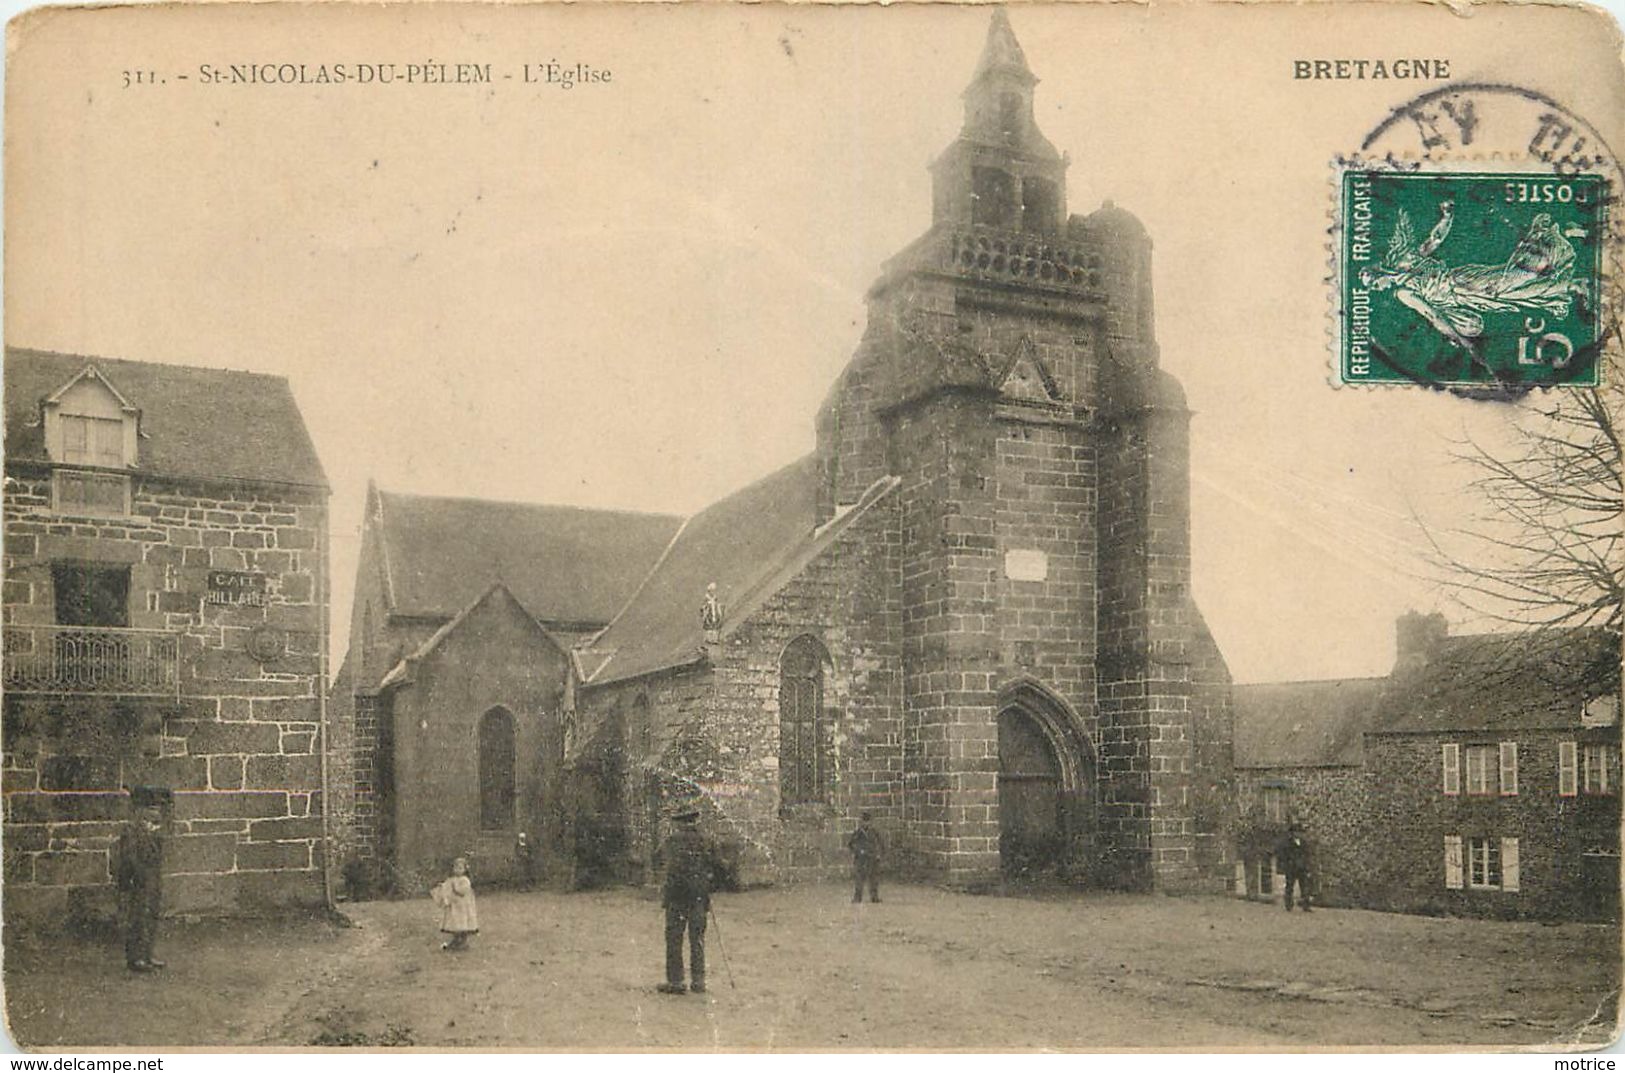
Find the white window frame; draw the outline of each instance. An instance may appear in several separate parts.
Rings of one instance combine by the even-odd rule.
[[[1517,741],[1504,741],[1499,743],[1499,792],[1501,796],[1516,796],[1518,791]]]
[[[1490,773],[1498,768],[1497,748],[1493,745],[1481,744],[1473,744],[1465,746],[1464,767],[1464,792],[1471,796],[1491,796],[1497,793],[1497,786],[1491,784]]]
[[[1573,797],[1578,795],[1578,758],[1577,741],[1560,741],[1558,745],[1558,795],[1564,797]]]
[[[1583,792],[1587,795],[1602,796],[1617,794],[1619,790],[1618,749],[1612,742],[1587,742],[1581,751],[1582,783]]]
[[[1466,879],[1467,888],[1473,890],[1502,890],[1502,870],[1501,840],[1488,837],[1471,837],[1465,840],[1466,862],[1467,866]]]
[[[1459,796],[1461,789],[1460,746],[1456,743],[1443,743],[1441,752],[1442,772],[1442,791],[1445,796]]]

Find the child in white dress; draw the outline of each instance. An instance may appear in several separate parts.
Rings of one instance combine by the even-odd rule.
[[[451,876],[431,890],[431,896],[441,911],[440,930],[451,937],[441,945],[441,950],[458,951],[466,949],[469,939],[479,931],[475,896],[468,874],[467,858],[459,857],[453,861]]]

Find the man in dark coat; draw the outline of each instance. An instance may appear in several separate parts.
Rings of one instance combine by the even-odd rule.
[[[848,839],[847,844],[853,858],[854,884],[853,903],[862,902],[863,888],[867,882],[871,902],[879,902],[878,883],[882,853],[882,842],[879,834],[872,825],[872,814],[868,811],[862,811],[858,825]]]
[[[131,971],[145,973],[164,968],[165,963],[154,959],[153,952],[158,918],[161,906],[161,881],[163,850],[163,829],[165,809],[171,798],[169,790],[137,786],[130,791],[131,817],[116,844],[114,865],[116,884],[122,900],[126,962]]]
[[[686,931],[690,949],[689,990],[698,993],[706,992],[704,942],[712,888],[719,861],[715,846],[698,828],[699,809],[685,805],[672,814],[677,827],[660,849],[666,871],[663,889],[666,947],[666,981],[656,989],[664,994],[684,994],[683,938]]]
[[[1287,832],[1277,847],[1276,854],[1277,865],[1285,877],[1285,910],[1291,912],[1294,902],[1294,883],[1297,887],[1303,911],[1311,912],[1310,889],[1310,850],[1300,823],[1294,820],[1289,823]]]

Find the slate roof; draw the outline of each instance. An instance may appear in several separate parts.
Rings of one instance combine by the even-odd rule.
[[[1345,679],[1236,685],[1233,694],[1234,728],[1234,765],[1239,768],[1312,767],[1358,765],[1363,758],[1362,735],[1373,726],[1379,715],[1379,703],[1388,678]]]
[[[621,613],[577,660],[593,686],[696,662],[703,643],[699,612],[709,583],[715,582],[726,609],[723,635],[752,613],[898,483],[889,478],[876,483],[859,502],[821,528],[815,528],[818,480],[817,461],[811,454],[726,497],[687,520],[679,534]]]
[[[392,614],[446,620],[462,611],[499,581],[539,622],[603,626],[623,606],[679,528],[680,517],[669,515],[384,492],[378,490],[387,597]]]
[[[1396,670],[1379,716],[1383,732],[1484,731],[1579,727],[1583,704],[1596,697],[1619,692],[1620,640],[1601,629],[1578,628],[1522,633],[1464,635],[1442,639],[1423,665]]]
[[[92,364],[118,393],[140,411],[138,471],[167,477],[276,482],[326,488],[326,478],[286,378],[266,374],[7,348],[4,365],[5,454],[8,461],[46,461],[40,402]]]

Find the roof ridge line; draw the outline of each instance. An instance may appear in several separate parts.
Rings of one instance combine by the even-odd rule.
[[[673,512],[641,510],[633,508],[605,508],[531,500],[503,499],[475,496],[444,495],[424,492],[392,491],[376,485],[380,494],[402,498],[448,502],[468,503],[575,511],[584,513],[632,515],[651,518],[686,519],[687,515]]]
[[[179,362],[117,357],[116,356],[7,344],[4,348],[5,354],[20,353],[44,357],[76,360],[88,363],[105,362],[152,366],[210,373],[223,373],[286,381],[290,380],[286,373],[267,372],[221,366],[198,365]]]

